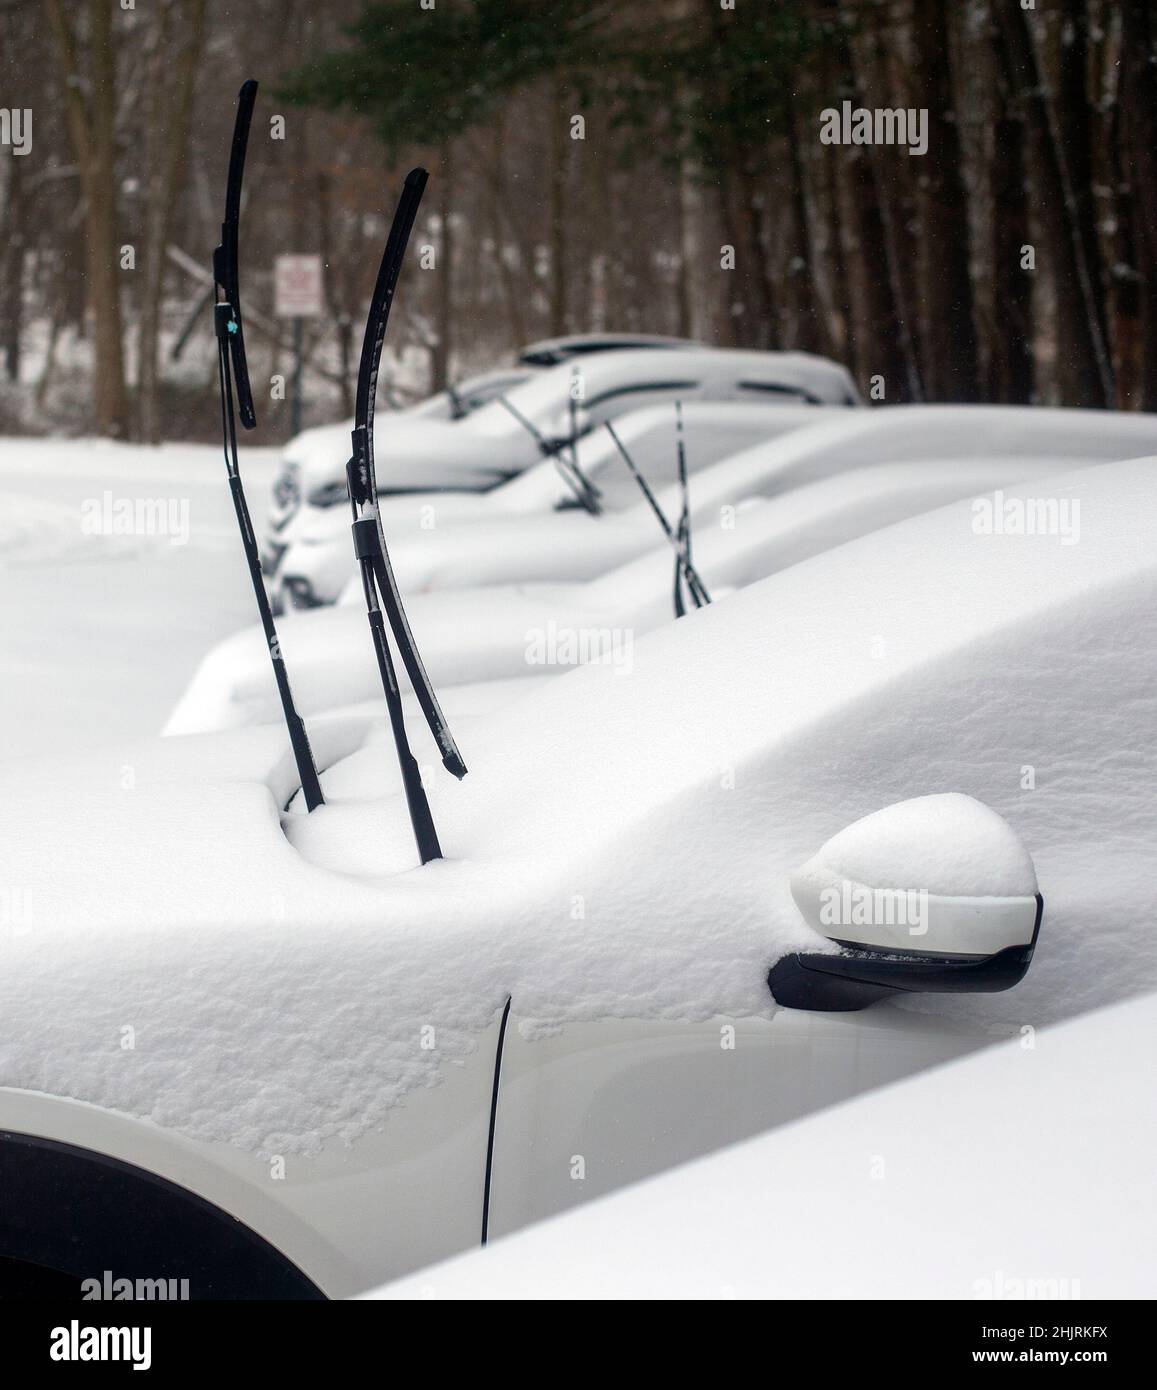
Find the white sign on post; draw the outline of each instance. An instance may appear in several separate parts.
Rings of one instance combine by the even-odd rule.
[[[320,255],[283,255],[275,258],[275,315],[282,318],[295,318],[318,317],[323,314],[322,259]]]

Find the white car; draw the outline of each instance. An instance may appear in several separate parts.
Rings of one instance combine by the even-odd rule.
[[[448,687],[540,676],[590,661],[602,661],[628,672],[637,636],[674,619],[674,551],[650,516],[651,549],[593,580],[484,586],[416,594],[406,607],[428,674],[438,687]],[[941,505],[1056,471],[1055,464],[1013,458],[997,460],[951,459],[864,467],[776,494],[782,479],[773,474],[726,492],[728,501],[714,506],[693,538],[694,567],[714,600],[834,546]],[[286,617],[279,626],[279,640],[291,672],[297,710],[307,716],[374,698],[381,679],[367,632],[365,609],[352,603]],[[262,629],[255,626],[222,641],[206,656],[164,729],[167,734],[199,733],[279,720],[281,708]],[[664,498],[673,514],[676,498]]]
[[[857,405],[856,387],[844,367],[809,354],[688,348],[681,351],[652,348],[595,352],[534,373],[525,381],[457,419],[414,415],[413,411],[379,415],[375,425],[376,470],[380,495],[446,489],[483,490],[516,475],[544,458],[544,450],[556,448],[604,423],[649,404],[678,399],[803,401],[812,404]],[[311,507],[345,506],[345,465],[350,453],[350,429],[338,426],[311,432],[295,441],[287,470],[276,483],[274,521],[264,547],[268,575],[275,579],[280,548],[287,544],[284,533],[301,498]]]
[[[1149,453],[1157,436],[1157,415],[1134,412],[998,406],[903,406],[826,413],[820,420],[737,454],[694,479],[690,500],[701,516],[746,494],[739,480],[749,479],[748,493],[764,494],[774,479],[777,491],[874,464],[927,461],[931,467],[951,467],[953,459],[1020,458],[1053,464],[1110,461]],[[407,523],[396,535],[386,532],[394,571],[404,592],[530,581],[590,578],[640,552],[639,541],[654,525],[642,502],[631,512],[614,512],[598,518],[576,508],[532,517],[493,518],[484,526],[451,518],[424,530]],[[632,482],[622,466],[616,475],[628,498]]]
[[[583,511],[563,511],[458,523],[442,521],[425,531],[415,516],[390,549],[394,571],[405,594],[420,647],[438,683],[472,682],[537,672],[524,662],[529,630],[542,626],[552,600],[565,612],[656,613],[655,596],[663,586],[661,535],[650,507],[642,499],[634,506],[595,517]],[[922,466],[928,473],[927,508],[968,492],[967,468],[994,462],[1008,480],[1054,469],[1062,459],[1111,460],[1142,452],[1157,434],[1157,420],[1144,414],[1000,407],[899,407],[841,415],[747,450],[697,472],[690,485],[690,516],[699,537],[731,525],[735,506],[753,498],[778,498],[794,489],[901,461]],[[294,663],[297,698],[306,713],[350,702],[378,680],[366,642],[360,584],[354,581],[343,596],[344,613],[330,609],[292,615],[280,627],[281,642]],[[223,640],[206,655],[166,725],[167,733],[198,732],[276,717],[277,706],[262,633],[255,626]],[[754,549],[743,552],[764,569],[745,569],[747,580],[922,508],[906,481],[893,502],[863,490],[820,489],[802,502],[800,544],[794,544],[784,509],[785,530],[753,535]],[[650,551],[657,555],[643,594],[635,600],[630,572],[616,573]],[[667,516],[675,516],[681,501],[677,487],[667,486],[657,497]],[[576,581],[604,579],[581,594],[569,586]],[[635,485],[623,466],[617,482],[631,491]],[[442,603],[428,589],[451,590]],[[840,522],[823,526],[828,509]]]
[[[542,460],[517,476],[484,491],[417,492],[383,497],[379,505],[383,526],[390,538],[430,536],[445,527],[476,526],[575,510],[579,503],[555,460]],[[281,533],[283,554],[272,585],[282,608],[309,608],[335,602],[355,573],[348,498],[343,480],[339,504],[327,496],[305,503]],[[686,463],[690,474],[759,442],[766,442],[845,410],[826,406],[694,400],[680,406]],[[674,481],[677,473],[677,417],[674,402],[632,411],[615,422],[615,431],[634,462],[655,489]],[[599,490],[600,517],[636,510],[643,498],[609,432],[600,428],[580,440],[575,451],[579,470]]]
[[[1152,458],[1069,473],[921,517],[827,552],[639,640],[630,679],[595,664],[550,681],[474,725],[462,784],[440,776],[428,789],[447,859],[420,868],[388,757],[384,717],[319,721],[310,726],[329,802],[307,816],[295,807],[294,763],[278,726],[20,761],[4,769],[0,811],[7,909],[0,944],[0,1254],[31,1283],[184,1278],[190,1296],[338,1297],[358,1292],[663,1169],[1005,1037],[1157,985],[1154,804],[1157,775],[1157,511]],[[910,905],[908,916],[843,911],[844,893]],[[865,1010],[834,1008],[843,991],[885,988],[894,996]],[[1006,993],[909,993],[1015,981],[1036,949],[1027,977]],[[811,896],[826,874],[839,893],[833,914]]]
[[[1148,994],[997,1045],[666,1173],[366,1295],[383,1299],[866,1299],[1014,1301],[1154,1298],[1157,1274],[1150,1254],[1157,1239],[1151,1156],[1157,1132],[1150,1091],[1150,1061],[1157,1046],[1157,995]],[[946,1193],[967,1193],[967,1213],[944,1199]]]
[[[531,344],[519,351],[517,365],[468,377],[414,404],[394,412],[391,418],[461,420],[498,396],[530,379],[534,371],[593,353],[638,349],[703,349],[704,345],[690,340],[659,335],[618,333],[568,335]],[[319,506],[331,505],[324,480],[318,485],[315,475],[319,470],[341,489],[340,502],[346,503],[344,478],[333,461],[343,461],[349,452],[352,418],[337,425],[314,427],[294,437],[283,450],[284,465],[275,484],[264,557],[267,574],[275,574],[284,545],[280,535],[300,504],[303,473],[311,483],[310,501]]]
[[[520,364],[538,367],[552,366],[564,361],[598,352],[631,349],[701,349],[706,345],[695,340],[667,335],[623,332],[594,332],[582,334],[575,334],[537,341],[522,348],[517,355]]]
[[[349,505],[344,476],[335,462],[349,455],[353,422],[351,418],[339,424],[313,427],[293,437],[282,451],[282,465],[275,479],[262,547],[262,567],[269,578],[275,577],[290,540],[288,530],[302,507],[325,509],[340,504]],[[528,367],[496,370],[468,378],[413,405],[391,413],[389,419],[460,421],[491,400],[529,380],[533,373]]]

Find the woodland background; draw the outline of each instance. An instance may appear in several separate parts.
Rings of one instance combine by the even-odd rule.
[[[394,313],[389,391],[401,401],[500,360],[536,337],[599,329],[678,333],[714,343],[818,350],[848,364],[862,386],[882,375],[888,400],[1041,402],[1157,410],[1157,4],[1146,0],[992,0],[733,0],[557,0],[309,0],[0,0],[0,106],[33,110],[31,154],[0,147],[0,432],[99,433],[138,440],[216,437],[215,357],[204,275],[218,232],[237,87],[249,75],[262,81],[249,158],[240,250],[254,384],[291,369],[289,326],[272,319],[272,262],[279,252],[319,252],[325,257],[327,314],[306,329],[307,423],[349,415],[364,313],[402,174],[421,161],[433,175],[414,240],[436,247],[436,269],[406,274]],[[821,144],[820,112],[841,104],[928,109],[930,150]],[[289,403],[259,401],[264,441],[285,437]],[[269,138],[272,116],[284,116],[285,139]],[[721,246],[735,247],[735,269],[721,269]]]

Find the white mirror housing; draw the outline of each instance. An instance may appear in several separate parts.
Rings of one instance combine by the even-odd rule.
[[[1032,958],[1043,908],[1031,857],[1012,828],[992,809],[964,794],[940,794],[899,802],[854,822],[828,841],[790,880],[791,893],[804,919],[815,931],[842,948],[839,954],[803,953],[779,961],[768,977],[774,997],[784,1005],[809,1008],[857,1008],[898,993],[916,991],[989,991],[1009,988],[1023,977]]]

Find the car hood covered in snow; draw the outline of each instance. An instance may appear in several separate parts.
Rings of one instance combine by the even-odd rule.
[[[978,534],[967,502],[891,528],[809,561],[639,640],[630,677],[593,665],[538,686],[521,701],[480,718],[471,730],[465,783],[432,773],[430,794],[447,860],[419,869],[381,722],[313,721],[310,729],[329,784],[345,791],[309,817],[280,809],[292,788],[283,732],[276,728],[124,746],[86,757],[11,763],[5,770],[0,820],[10,912],[0,951],[0,1083],[94,1102],[207,1138],[278,1152],[314,1150],[332,1136],[351,1139],[378,1125],[406,1091],[438,1081],[512,993],[527,1027],[607,1016],[698,1018],[770,1011],[765,971],[788,948],[817,944],[792,903],[787,876],[848,822],[908,796],[956,790],[983,800],[1012,824],[1032,854],[1049,911],[1032,972],[1011,996],[912,1000],[907,1007],[1037,1023],[1157,984],[1154,787],[1157,783],[1157,510],[1151,458],[1056,478],[1031,493],[1081,504],[1080,544],[1045,536]],[[438,1047],[420,1047],[421,1027],[434,1023]],[[576,893],[586,909],[579,927],[571,914]]]
[[[415,594],[406,605],[430,679],[440,687],[532,676],[600,657],[627,669],[636,637],[673,619],[673,557],[651,516],[633,518],[649,542],[645,552],[590,581],[498,585]],[[882,464],[790,489],[767,500],[738,496],[724,526],[722,513],[695,530],[695,567],[714,600],[851,539],[959,498],[1056,472],[1050,464],[1019,458],[1007,460],[937,460],[935,464]],[[356,592],[349,603],[291,615],[279,624],[279,640],[292,674],[297,708],[305,716],[369,698],[380,689],[380,676],[367,634],[364,594]],[[254,626],[226,638],[207,654],[164,728],[167,734],[201,733],[278,719],[280,707],[262,628]],[[631,540],[626,517],[601,521],[593,538],[608,551]],[[670,497],[667,515],[676,514],[677,498]],[[577,650],[585,639],[589,655]]]
[[[396,413],[375,416],[375,456],[379,487],[384,495],[393,490],[413,490],[461,487],[473,489],[490,485],[518,472],[541,457],[538,447],[527,434],[511,432],[510,446],[504,451],[470,429],[470,419],[455,421]],[[351,451],[352,420],[344,424],[315,428],[295,438],[284,457],[296,467],[301,493],[308,497],[314,490],[344,478],[344,468]]]
[[[718,518],[720,505],[751,495],[765,495],[881,463],[924,462],[930,468],[952,468],[957,460],[1021,459],[1035,468],[1049,461],[1057,470],[1148,454],[1157,435],[1157,417],[1128,412],[980,406],[907,406],[831,413],[767,442],[752,446],[695,473],[689,485],[694,516]],[[649,534],[654,522],[644,502],[635,508],[596,520],[579,510],[525,518],[500,518],[483,525],[450,523],[396,537],[387,532],[395,574],[404,592],[541,578],[589,578],[628,558],[616,544],[616,527],[634,522]],[[668,516],[677,513],[681,501],[673,488],[665,488],[658,497]]]

